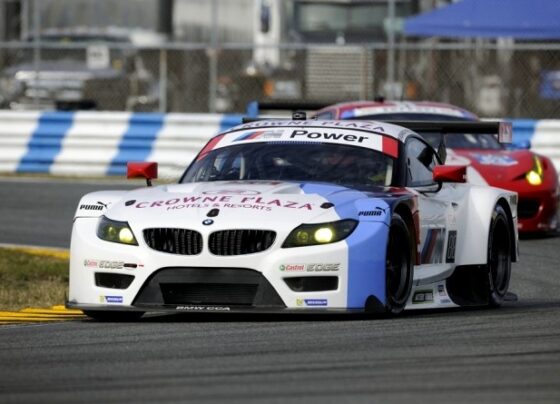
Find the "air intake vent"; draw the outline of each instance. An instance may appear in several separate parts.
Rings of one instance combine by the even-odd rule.
[[[269,248],[273,243],[277,234],[273,231],[261,230],[249,230],[243,229],[241,230],[230,230],[214,232],[210,235],[209,242],[209,249],[212,254],[224,256],[241,255],[261,252]]]
[[[268,281],[259,271],[243,268],[225,268],[207,267],[201,268],[179,267],[168,267],[158,270],[150,276],[138,293],[132,305],[139,307],[146,306],[179,305],[228,306],[239,308],[282,308],[286,307],[279,295]]]
[[[518,204],[518,217],[522,219],[526,219],[534,217],[538,212],[540,205],[540,201],[537,199],[530,199],[520,198]]]
[[[121,274],[105,273],[95,273],[95,282],[96,286],[101,287],[116,289],[124,289],[128,288],[134,279],[134,276],[130,275]]]
[[[258,286],[258,284],[213,283],[179,283],[177,284],[161,284],[161,290],[164,301],[164,304],[191,304],[214,305],[239,305],[252,306]]]
[[[327,291],[336,290],[338,287],[338,277],[334,276],[315,276],[311,277],[295,277],[285,278],[284,280],[291,290],[298,292],[308,292]]]
[[[192,230],[175,228],[150,228],[143,231],[144,238],[149,247],[155,250],[172,254],[187,255],[196,255],[201,253],[202,249],[202,237],[200,233]]]

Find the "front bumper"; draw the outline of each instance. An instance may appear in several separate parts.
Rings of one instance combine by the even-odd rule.
[[[81,218],[74,221],[71,245],[69,296],[67,306],[84,310],[151,311],[172,310],[176,311],[229,312],[263,311],[268,312],[305,311],[322,312],[363,310],[363,305],[348,306],[348,288],[349,247],[346,241],[317,246],[285,249],[280,248],[285,236],[280,234],[269,250],[258,253],[235,256],[218,256],[210,254],[206,249],[196,256],[189,256],[166,253],[150,249],[142,239],[138,239],[139,247],[103,241],[95,237],[98,220],[94,218]],[[384,282],[384,254],[379,261],[379,282]],[[375,261],[363,262],[363,269],[371,273],[376,269]],[[377,223],[376,228],[382,229],[385,225]],[[358,241],[370,244],[372,239]],[[359,299],[364,305],[366,299]]]
[[[519,193],[518,208],[518,228],[520,232],[524,233],[554,231],[560,227],[558,219],[559,195],[557,191],[545,190]]]
[[[259,307],[282,308],[286,307],[282,300],[271,285],[261,273],[250,269],[232,268],[164,268],[155,272],[145,283],[137,295],[132,304],[138,307],[147,306],[145,307],[168,305],[183,306],[194,306],[198,305],[218,307]]]

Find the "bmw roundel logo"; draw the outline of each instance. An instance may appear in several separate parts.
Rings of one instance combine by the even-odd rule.
[[[211,219],[206,219],[201,223],[204,225],[210,225],[214,223],[215,222]]]

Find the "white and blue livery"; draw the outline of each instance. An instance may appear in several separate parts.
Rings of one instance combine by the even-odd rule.
[[[502,138],[511,137],[511,127],[504,123],[478,122],[408,124],[367,121],[259,120],[235,127],[212,138],[186,170],[179,183],[142,188],[131,191],[100,191],[83,196],[76,210],[72,234],[68,307],[78,308],[94,319],[132,319],[148,311],[225,312],[241,311],[346,312],[358,311],[379,314],[398,314],[405,309],[438,308],[478,305],[499,306],[508,292],[512,261],[517,261],[517,195],[510,191],[465,183],[466,167],[441,165],[438,153],[417,132],[421,131],[464,132],[466,124],[470,133],[499,133]],[[128,177],[156,178],[156,163],[130,163]]]

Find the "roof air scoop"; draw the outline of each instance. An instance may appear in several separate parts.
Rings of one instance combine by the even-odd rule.
[[[305,111],[297,110],[299,111],[294,111],[292,114],[292,119],[295,120],[306,120],[307,118],[306,112]]]

